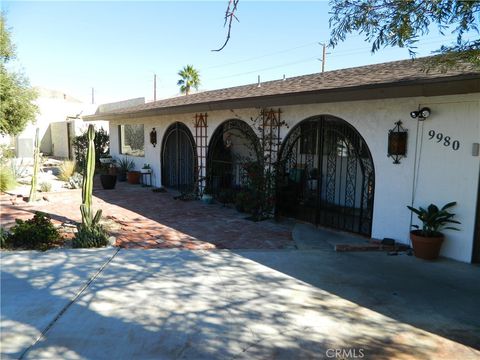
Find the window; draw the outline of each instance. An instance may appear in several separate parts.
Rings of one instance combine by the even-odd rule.
[[[144,124],[137,124],[133,125],[127,124],[129,125],[119,125],[120,152],[122,154],[140,157],[144,156],[145,139],[144,132]]]

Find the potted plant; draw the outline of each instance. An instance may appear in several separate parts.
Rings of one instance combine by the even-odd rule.
[[[144,164],[141,170],[141,173],[151,173],[152,171],[151,166],[147,163],[145,164]]]
[[[121,181],[125,181],[127,180],[126,176],[127,172],[133,169],[134,167],[134,162],[131,160],[126,156],[124,158],[119,160],[118,163],[118,180]]]
[[[117,175],[111,171],[113,163],[109,162],[111,163],[102,163],[100,168],[101,170],[100,179],[103,189],[114,189],[116,184],[117,179]]]
[[[418,219],[422,222],[422,229],[417,225],[411,225],[418,230],[412,230],[410,233],[410,237],[414,251],[415,256],[423,259],[430,260],[436,259],[439,255],[444,238],[444,234],[440,231],[445,229],[456,230],[460,229],[446,225],[451,223],[460,224],[460,221],[454,220],[455,214],[449,212],[446,210],[456,205],[456,202],[449,202],[440,209],[435,204],[430,204],[427,209],[420,207],[417,209],[407,205],[408,209],[418,215]]]
[[[127,173],[127,182],[130,184],[140,184],[141,171],[135,171],[132,167]]]

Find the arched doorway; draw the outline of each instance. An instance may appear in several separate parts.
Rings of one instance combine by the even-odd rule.
[[[243,167],[244,163],[258,160],[259,144],[259,140],[252,128],[244,121],[237,119],[230,119],[219,125],[213,134],[209,144],[207,158],[207,191],[216,197],[223,191],[228,191],[233,192],[241,190],[246,182],[246,174]]]
[[[299,219],[324,226],[371,236],[375,176],[372,156],[365,141],[355,128],[343,120],[329,115],[323,115],[304,120],[290,131],[283,144],[280,152],[277,191],[277,210],[278,214]]]
[[[192,135],[187,126],[177,121],[168,128],[164,136],[162,146],[162,182],[163,186],[176,189],[182,192],[190,192],[194,190],[195,179],[196,175],[195,171],[197,159],[194,140]]]

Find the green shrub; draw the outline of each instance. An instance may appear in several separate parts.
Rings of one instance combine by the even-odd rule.
[[[72,242],[72,248],[82,248],[103,247],[108,245],[108,234],[102,225],[98,224],[98,223],[88,227],[82,224],[77,227],[78,231],[75,237]]]
[[[74,174],[76,169],[76,165],[75,161],[67,160],[62,163],[59,168],[59,173],[58,178],[63,181],[68,181]]]
[[[1,227],[0,228],[0,248],[6,248],[8,243],[9,238],[9,234],[8,231]]]
[[[50,182],[45,182],[47,181],[43,182],[39,184],[40,190],[42,192],[50,192],[52,188],[52,186]]]
[[[16,185],[16,181],[14,175],[9,167],[5,166],[1,166],[0,169],[0,191],[3,192],[13,189]]]
[[[16,225],[11,228],[11,234],[8,240],[10,246],[16,248],[20,248],[40,250],[44,251],[56,245],[60,237],[58,230],[54,226],[49,215],[41,212],[36,212],[33,218],[25,221],[17,219],[16,221]]]
[[[83,173],[85,165],[87,148],[88,148],[88,143],[87,130],[84,134],[77,136],[73,139],[73,145],[75,157],[76,162],[79,170]],[[107,154],[109,149],[109,136],[107,132],[102,128],[98,129],[100,130],[95,131],[94,146],[95,144],[95,161],[98,166],[100,164],[99,159]]]
[[[11,159],[15,157],[15,152],[14,148],[8,145],[4,144],[0,144],[0,164],[3,165],[7,165],[9,161],[9,159]]]

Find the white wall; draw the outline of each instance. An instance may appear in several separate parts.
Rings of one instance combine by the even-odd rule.
[[[366,141],[372,154],[376,177],[372,237],[379,239],[390,237],[405,243],[409,243],[410,214],[406,206],[411,204],[415,158],[417,127],[418,120],[410,119],[410,112],[424,106],[431,107],[432,115],[419,126],[419,139],[417,150],[418,179],[414,196],[414,206],[425,206],[432,202],[442,205],[450,201],[457,201],[458,205],[454,210],[462,223],[460,232],[446,231],[447,238],[442,249],[442,255],[466,262],[470,262],[473,241],[477,192],[480,164],[480,158],[472,156],[471,151],[472,144],[480,141],[480,109],[479,94],[469,94],[456,96],[426,97],[304,105],[280,107],[282,120],[286,121],[289,127],[282,129],[282,138],[285,138],[289,130],[300,121],[312,116],[326,114],[338,117],[353,125]],[[168,126],[176,121],[182,122],[195,134],[193,124],[194,114],[183,114],[179,115],[143,118],[135,119],[136,123],[145,124],[145,157],[130,157],[135,161],[137,170],[146,162],[150,163],[153,169],[155,186],[161,186],[160,152],[163,136]],[[387,157],[387,134],[397,120],[401,120],[409,133],[407,157],[402,159],[400,164],[394,165],[392,159]],[[250,124],[250,119],[257,116],[261,109],[244,109],[232,111],[212,111],[208,113],[208,131],[209,141],[218,124],[228,119],[239,118]],[[456,151],[428,139],[428,130],[440,132],[454,140],[460,141],[460,148]],[[119,158],[118,132],[117,126],[131,121],[111,121],[110,128],[111,154]],[[157,132],[158,143],[155,148],[149,143],[149,134],[154,126]]]

